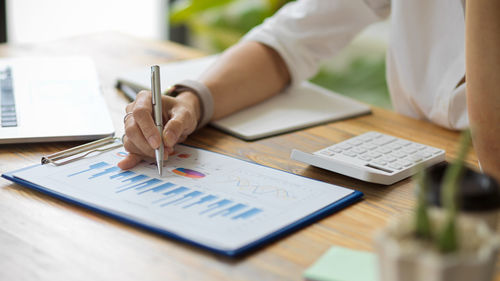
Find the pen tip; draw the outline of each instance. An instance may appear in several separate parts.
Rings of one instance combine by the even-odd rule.
[[[159,163],[158,165],[158,173],[161,178],[162,175],[162,167]]]

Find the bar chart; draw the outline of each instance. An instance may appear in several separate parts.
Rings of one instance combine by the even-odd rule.
[[[17,173],[17,177],[41,186],[60,197],[65,197],[96,210],[101,210],[116,217],[131,221],[178,238],[179,237],[218,249],[237,249],[270,235],[328,206],[353,192],[352,190],[313,180],[200,149],[179,145],[165,164],[162,177],[158,177],[156,163],[144,161],[130,170],[122,170],[116,165],[126,155],[126,151],[119,149],[90,157],[59,167],[44,165]]]
[[[113,186],[115,194],[126,193],[132,194],[139,196],[149,193],[150,194],[156,194],[150,203],[158,207],[177,206],[181,209],[188,209],[195,206],[205,208],[197,213],[200,215],[204,215],[210,218],[218,216],[224,217],[235,220],[242,220],[249,219],[263,212],[261,208],[253,207],[246,204],[227,199],[220,196],[197,190],[192,187],[183,186],[178,184],[133,171],[128,170],[124,171],[115,165],[101,160],[100,162],[92,163],[80,170],[66,175],[66,178],[81,177],[85,177],[91,186],[93,180],[107,178],[106,186]],[[193,179],[200,179],[206,176],[202,173],[192,169],[182,168],[175,168],[170,171],[177,175]],[[241,180],[236,180],[234,183],[236,187],[241,186]]]

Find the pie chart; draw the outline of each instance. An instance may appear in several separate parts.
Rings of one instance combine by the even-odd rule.
[[[178,175],[190,178],[202,178],[206,176],[202,173],[198,172],[197,171],[185,168],[177,168],[171,171]]]

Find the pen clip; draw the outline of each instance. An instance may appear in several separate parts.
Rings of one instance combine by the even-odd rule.
[[[151,82],[152,100],[152,104],[155,105],[158,103],[157,99],[159,95],[161,95],[159,76],[159,66],[155,65],[153,66],[151,66]]]
[[[155,65],[151,67],[151,82],[152,100],[154,119],[155,125],[158,126],[162,126],[162,113],[161,96],[160,73],[160,71],[159,66]]]

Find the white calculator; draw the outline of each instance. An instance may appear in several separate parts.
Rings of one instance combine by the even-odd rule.
[[[389,185],[413,175],[416,171],[415,166],[420,165],[429,166],[445,160],[445,151],[441,149],[384,134],[377,132],[368,132],[349,139],[317,151],[311,154],[294,149],[291,154],[292,159],[348,176],[365,181],[375,183]]]

